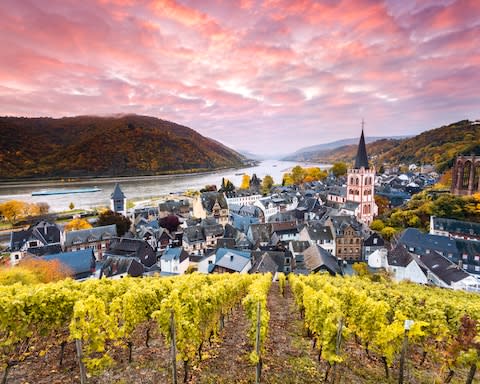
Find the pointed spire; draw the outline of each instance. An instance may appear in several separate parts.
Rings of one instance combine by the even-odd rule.
[[[358,145],[357,154],[355,160],[355,169],[359,169],[364,166],[365,170],[369,168],[368,162],[368,158],[367,154],[363,128],[364,126],[364,122],[362,118],[362,130],[360,140]]]
[[[121,200],[125,199],[125,196],[123,192],[120,187],[119,183],[116,183],[115,186],[113,193],[111,195],[111,199],[117,200]]]

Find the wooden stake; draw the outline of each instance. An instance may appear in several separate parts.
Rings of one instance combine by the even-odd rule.
[[[170,324],[171,348],[171,352],[172,356],[171,355],[172,363],[172,368],[173,384],[177,384],[177,375],[176,356],[177,352],[176,351],[176,334],[175,329],[174,314],[173,310],[171,311]]]
[[[261,304],[259,300],[257,307],[257,317],[256,338],[256,353],[259,359],[259,360],[256,366],[256,384],[260,384],[261,370],[261,363],[262,365],[261,359],[262,361],[260,354],[260,342],[261,320]]]
[[[76,339],[75,341],[77,357],[79,362],[80,374],[80,382],[81,384],[85,384],[87,383],[87,379],[85,366],[83,362],[83,356],[82,343],[80,339]]]

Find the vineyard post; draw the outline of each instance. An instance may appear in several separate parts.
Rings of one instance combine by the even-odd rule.
[[[408,345],[408,332],[413,324],[413,320],[405,320],[404,325],[405,332],[404,333],[404,337],[400,360],[399,375],[399,379],[398,383],[403,384],[404,380],[404,371],[405,361]]]
[[[171,311],[170,322],[170,332],[171,340],[172,368],[173,384],[177,384],[177,376],[176,355],[176,335],[175,331],[174,314],[173,310]]]
[[[260,342],[261,320],[261,305],[260,301],[258,301],[257,308],[257,315],[256,336],[256,353],[258,357],[258,361],[256,367],[256,384],[260,384],[261,369],[261,365],[260,346]]]
[[[82,343],[80,339],[75,339],[76,351],[79,363],[80,373],[80,380],[81,384],[86,384],[87,381],[86,372],[85,366],[83,362],[83,358]]]
[[[339,321],[337,331],[336,343],[335,354],[338,356],[340,353],[341,344],[342,340],[343,322],[343,316]],[[332,383],[334,383],[336,379],[336,375],[337,365],[334,361],[332,377]]]

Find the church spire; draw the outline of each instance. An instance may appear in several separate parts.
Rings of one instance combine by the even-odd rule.
[[[364,122],[362,118],[362,130],[360,140],[358,145],[357,154],[355,160],[355,169],[359,169],[364,166],[365,170],[369,168],[368,162],[368,158],[367,154],[363,128],[364,128]]]

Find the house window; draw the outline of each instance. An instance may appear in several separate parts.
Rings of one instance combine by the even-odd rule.
[[[480,272],[480,266],[475,266],[475,270],[476,272]]]
[[[29,243],[29,247],[36,247],[38,245],[37,242],[38,241],[30,241]]]
[[[373,240],[373,244],[376,245],[377,244],[377,240],[379,239],[375,238]]]
[[[477,255],[474,257],[475,261],[480,261],[480,256]]]
[[[212,260],[208,260],[208,265],[210,265],[214,262]]]
[[[464,264],[463,267],[464,270],[467,270],[469,266],[467,265],[469,264]]]
[[[468,255],[467,254],[463,254],[462,256],[463,260],[467,260],[468,259]]]
[[[285,257],[285,262],[286,264],[290,264],[290,259],[288,256],[286,259]]]
[[[409,247],[409,251],[412,252],[414,252],[414,248],[413,247]]]

